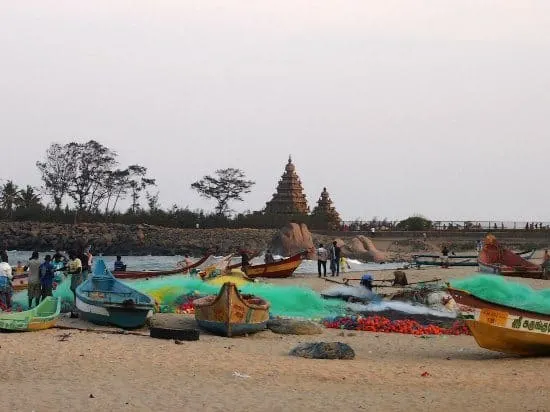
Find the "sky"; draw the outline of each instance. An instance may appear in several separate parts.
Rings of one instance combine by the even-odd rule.
[[[35,162],[41,159],[50,144],[94,139],[119,153],[120,165],[143,164],[157,181],[161,205],[213,210],[215,204],[192,191],[190,184],[219,168],[236,167],[257,183],[243,201],[230,205],[237,211],[262,209],[271,198],[290,153],[312,209],[325,185],[343,219],[385,217],[395,221],[417,213],[436,220],[550,220],[550,193],[547,176],[550,145],[550,1],[435,0],[197,1],[102,1],[0,1],[0,131],[1,145],[0,179],[41,186]]]

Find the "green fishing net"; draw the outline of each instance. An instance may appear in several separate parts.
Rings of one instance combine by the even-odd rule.
[[[319,294],[310,289],[296,286],[279,286],[258,282],[248,284],[238,288],[242,293],[256,295],[271,303],[270,312],[271,316],[292,317],[297,317],[309,319],[318,319],[328,316],[340,315],[345,312],[343,302],[336,300],[323,300]],[[128,285],[137,290],[150,296],[155,300],[157,312],[176,312],[178,307],[190,299],[202,296],[217,294],[220,289],[221,285],[212,285],[199,279],[185,275],[175,275],[145,280],[135,280],[123,281]],[[62,312],[69,312],[73,305],[73,294],[70,288],[70,276],[57,283],[53,295],[62,299]],[[28,306],[27,290],[14,293],[13,300],[15,309],[27,310]]]
[[[478,297],[491,302],[504,305],[545,314],[550,314],[550,289],[546,289],[536,290],[524,284],[506,280],[502,276],[492,275],[476,275],[463,279],[451,281],[452,287],[470,292],[474,296]]]

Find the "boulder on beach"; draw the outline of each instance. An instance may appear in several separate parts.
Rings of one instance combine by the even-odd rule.
[[[288,223],[276,233],[271,242],[271,249],[274,254],[285,256],[290,256],[305,250],[310,251],[310,254],[314,255],[314,247],[311,233],[306,225],[302,223]]]
[[[352,254],[362,256],[360,255],[366,256],[368,260],[376,262],[384,262],[386,258],[385,254],[377,249],[372,240],[362,235],[360,235],[353,238],[350,243],[346,247]]]
[[[313,342],[311,343],[302,343],[291,350],[290,355],[293,356],[297,356],[312,359],[341,359],[350,360],[355,358],[355,352],[349,345],[339,342]]]
[[[290,319],[273,319],[267,322],[267,328],[275,333],[282,334],[302,335],[306,335],[323,334],[323,328],[317,323],[310,321]]]

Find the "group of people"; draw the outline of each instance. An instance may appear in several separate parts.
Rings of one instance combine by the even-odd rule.
[[[316,252],[317,256],[318,268],[318,277],[324,276],[325,278],[327,274],[327,260],[330,264],[330,269],[332,276],[339,276],[341,266],[344,265],[349,268],[349,266],[345,260],[341,253],[341,249],[334,240],[332,244],[327,250],[321,242],[318,247]]]
[[[86,278],[92,264],[92,255],[89,247],[81,254],[70,250],[68,258],[58,249],[54,255],[46,254],[41,262],[38,252],[33,251],[28,262],[23,266],[19,261],[15,271],[18,274],[28,272],[28,283],[27,288],[29,309],[37,305],[48,296],[52,296],[53,292],[55,273],[62,270],[66,275],[71,275],[71,283],[70,288],[76,300],[76,289]],[[2,251],[0,258],[0,303],[4,309],[12,308],[13,284],[13,270],[11,266],[8,262],[8,256],[6,251]]]

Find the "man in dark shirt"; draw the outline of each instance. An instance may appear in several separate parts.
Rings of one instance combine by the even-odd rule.
[[[51,262],[51,256],[46,254],[44,262],[40,266],[40,279],[42,295],[42,301],[48,296],[52,296],[53,295],[52,291],[53,287],[54,273],[55,269]]]
[[[337,246],[337,242],[333,240],[333,243],[330,249],[330,261],[331,259],[330,265],[332,276],[339,276],[339,269],[340,263],[341,251],[340,247]]]

